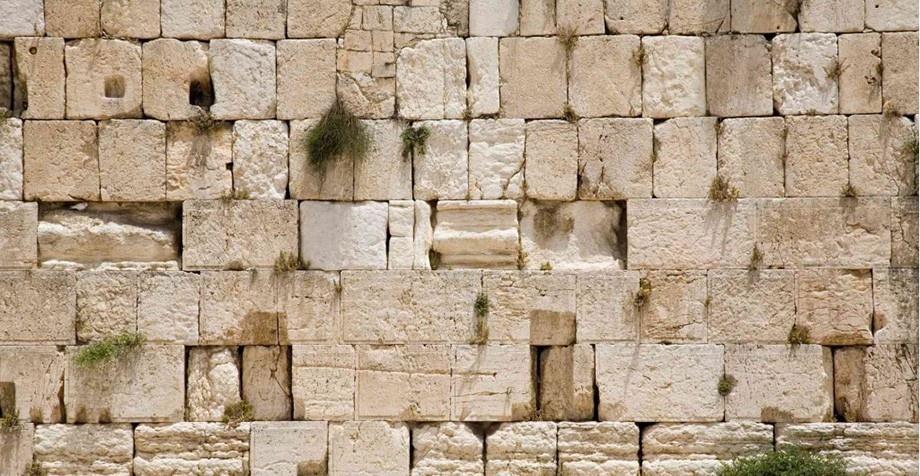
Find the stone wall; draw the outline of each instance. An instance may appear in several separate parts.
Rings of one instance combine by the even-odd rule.
[[[792,444],[845,458],[853,469],[874,474],[917,474],[918,400],[917,2],[901,0],[0,0],[0,417],[9,429],[0,431],[0,474],[441,475],[712,474],[724,461]],[[338,154],[321,170],[310,142],[331,107],[350,111],[370,139],[366,154]],[[115,358],[84,366],[86,353],[109,345]],[[403,138],[422,131],[428,141],[413,151]],[[143,337],[141,345],[116,344],[125,337]],[[249,405],[239,421],[222,421]]]

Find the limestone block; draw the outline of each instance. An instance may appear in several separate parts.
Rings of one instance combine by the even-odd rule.
[[[23,125],[22,120],[15,118],[0,120],[0,200],[21,200],[23,195]]]
[[[907,117],[887,118],[881,115],[855,115],[850,117],[848,130],[850,159],[849,164],[850,182],[859,195],[915,195],[917,191],[917,183],[916,156],[908,144],[912,141],[916,141],[916,128]]]
[[[524,474],[546,476],[556,474],[557,449],[556,436],[556,423],[550,422],[519,422],[500,424],[497,430],[486,436],[486,462],[485,475],[494,476],[506,474]]]
[[[185,403],[185,418],[191,421],[221,421],[226,407],[240,402],[240,368],[237,347],[190,347],[188,357],[188,393]]]
[[[12,382],[16,401],[15,408],[19,414],[19,420],[40,423],[56,423],[62,420],[64,410],[60,397],[64,380],[64,354],[53,346],[39,346],[31,345],[25,346],[11,345],[5,341],[3,346],[0,346],[0,381]],[[0,431],[0,441],[6,433]],[[3,468],[2,458],[0,460],[0,468]]]
[[[400,117],[411,119],[458,119],[462,117],[466,104],[466,53],[464,40],[460,38],[423,40],[413,46],[402,49],[399,54],[396,67],[396,91]]]
[[[773,429],[771,425],[754,422],[726,422],[721,423],[686,424],[678,423],[661,423],[650,426],[642,434],[642,445],[643,453],[642,474],[658,475],[677,474],[714,474],[725,464],[735,458],[755,455],[773,450]]]
[[[251,424],[250,460],[252,476],[296,476],[300,474],[324,474],[326,470],[327,440],[327,422],[305,422],[284,421],[280,422],[255,422]]]
[[[891,266],[898,267],[917,267],[918,261],[918,202],[916,198],[904,197],[893,197],[892,201],[891,222],[891,237],[892,243]]]
[[[517,268],[519,248],[517,209],[517,204],[510,200],[490,200],[456,201],[447,200],[438,202],[431,249],[439,254],[440,266],[448,269],[457,268]]]
[[[555,8],[556,24],[558,28],[569,29],[580,35],[592,35],[605,34],[604,0],[561,0],[556,3]]]
[[[577,117],[593,117],[613,115],[624,116],[635,116],[640,114],[642,108],[640,64],[633,60],[640,47],[639,37],[632,35],[618,35],[581,38],[573,50],[570,68],[569,103]]]
[[[64,392],[64,404],[67,410],[66,423],[133,422],[174,422],[183,420],[185,396],[184,362],[185,356],[184,347],[171,345],[146,345],[116,360],[98,364],[92,367],[79,367],[75,360],[81,347],[68,347],[65,356],[66,362]]]
[[[210,111],[215,119],[262,119],[273,118],[276,113],[276,55],[274,42],[240,39],[212,40],[210,51],[210,67],[213,83],[215,101]]]
[[[673,35],[677,34],[704,35],[715,34],[729,31],[730,17],[729,0],[672,0],[669,9],[668,25],[669,33]]]
[[[336,79],[335,73],[336,43],[331,39],[318,39],[316,40],[282,40],[277,43],[277,61],[278,75],[277,92],[278,96],[277,115],[279,119],[299,119],[320,117],[334,102]]]
[[[228,0],[226,7],[226,37],[232,37],[260,39],[284,39],[286,28],[287,1],[281,0]]]
[[[76,289],[76,320],[77,342],[84,343],[101,340],[106,337],[135,332],[137,328],[137,296],[138,272],[134,271],[90,271],[78,273]]]
[[[389,201],[388,220],[388,232],[389,236],[388,253],[388,269],[412,269],[414,261],[414,243],[413,239],[414,227],[414,216],[415,212],[412,200]]]
[[[290,359],[287,347],[271,346],[244,346],[243,350],[242,371],[242,389],[243,399],[252,404],[254,420],[290,420],[292,413],[290,382]]]
[[[596,383],[599,393],[598,419],[609,421],[677,421],[688,422],[717,421],[723,418],[723,401],[716,388],[723,371],[723,347],[718,345],[692,344],[671,346],[645,344],[641,345],[625,344],[599,344],[595,345],[596,361]]]
[[[559,422],[557,439],[559,474],[565,476],[579,475],[596,476],[611,474],[637,474],[639,470],[638,454],[639,448],[639,428],[633,423],[609,422]]]
[[[183,344],[188,345],[197,344],[199,337],[198,325],[200,288],[198,275],[193,273],[172,272],[141,273],[137,293],[137,332],[145,336],[148,342]]]
[[[707,196],[711,184],[717,173],[717,119],[712,117],[680,118],[669,120],[655,126],[654,191],[655,197],[668,198],[702,198]]]
[[[138,425],[135,429],[135,441],[134,474],[138,476],[152,476],[172,472],[183,474],[195,473],[216,474],[231,476],[243,476],[249,473],[250,431],[250,423],[244,423],[234,426],[226,425],[222,423],[183,422],[174,424],[158,425]]]
[[[232,192],[232,130],[228,124],[220,123],[207,127],[188,122],[170,121],[167,125],[167,199],[172,200],[213,199],[230,196]]]
[[[486,199],[521,198],[524,193],[524,153],[526,136],[524,119],[474,119],[469,124],[469,197],[475,200]]]
[[[75,119],[97,119],[141,117],[142,89],[142,78],[141,45],[122,40],[84,39],[70,42],[65,46],[65,60],[67,72],[66,93],[69,99],[67,103],[67,117]]]
[[[79,268],[178,268],[180,235],[178,227],[179,211],[176,205],[165,203],[137,204],[127,203],[81,203],[79,204],[42,207],[39,217],[38,234],[39,259],[44,267]]]
[[[453,347],[453,358],[451,366],[451,383],[452,399],[451,420],[468,421],[512,421],[530,418],[536,407],[531,371],[533,355],[528,345],[458,345]]]
[[[4,2],[0,8],[0,17],[4,18],[5,20],[0,28],[0,37],[5,38],[11,38],[19,36],[40,36],[44,34],[45,28],[43,5],[43,0],[16,0],[9,2]]]
[[[469,36],[511,36],[517,31],[519,24],[519,4],[518,0],[470,0],[469,11]]]
[[[721,35],[706,38],[706,94],[709,113],[718,116],[754,116],[771,115],[773,111],[770,43],[762,35]]]
[[[521,241],[523,266],[527,269],[541,269],[548,263],[553,270],[586,270],[621,269],[623,264],[618,234],[623,209],[613,202],[577,201],[572,203],[548,202],[524,202],[521,208]]]
[[[352,13],[352,3],[348,0],[288,0],[287,33],[290,38],[302,38],[325,37],[335,38],[341,35]]]
[[[420,425],[412,428],[412,443],[413,447],[412,476],[432,476],[450,473],[457,474],[484,474],[483,449],[483,435],[475,431],[468,424],[453,422]]]
[[[22,119],[63,119],[65,111],[65,86],[64,41],[60,38],[15,38],[14,43],[14,110],[21,111]],[[5,14],[3,18],[11,18],[11,14]]]
[[[874,339],[876,343],[888,343],[911,342],[916,343],[918,339],[918,305],[915,292],[918,288],[918,274],[916,268],[910,269],[888,269],[884,268],[873,270],[873,302],[874,306],[873,319]]]
[[[45,16],[45,31],[48,36],[70,38],[97,37],[101,36],[100,16],[101,0],[45,0],[44,10]]]
[[[917,17],[918,7],[915,3],[909,0],[866,0],[866,27],[873,30],[880,31],[903,30],[916,30],[918,27]]]
[[[738,189],[740,197],[782,197],[785,192],[784,184],[786,171],[784,167],[786,126],[782,117],[771,117],[769,118],[747,118],[725,119],[720,122],[718,132],[718,174]],[[757,147],[750,146],[757,143]]]
[[[867,113],[879,113],[882,109],[882,103],[881,38],[878,33],[843,34],[838,37],[838,50],[839,62],[845,66],[840,73],[839,81],[840,101],[840,113],[844,114]]]
[[[74,274],[57,271],[37,270],[33,271],[0,271],[0,299],[4,304],[0,309],[0,341],[10,344],[17,343],[42,343],[63,345],[75,343],[76,290],[76,279]],[[33,316],[25,322],[22,316]]]
[[[395,112],[395,94],[396,82],[394,77],[373,77],[369,74],[364,72],[340,72],[337,75],[336,92],[339,99],[355,114],[360,117],[380,119],[392,117]]]
[[[803,2],[800,7],[798,18],[800,30],[804,32],[822,31],[829,32],[858,32],[864,30],[865,14],[865,2],[861,0],[819,0],[815,1]]]
[[[292,350],[292,386],[293,414],[295,419],[320,420],[352,420],[355,415],[354,407],[356,368],[356,353],[351,345],[293,345]]]
[[[799,34],[779,34],[772,39],[773,85],[773,99],[775,108],[781,115],[802,114],[835,114],[838,109],[838,90],[836,69],[843,67],[837,59],[837,36],[829,33],[803,33]],[[772,2],[766,2],[767,8],[773,8],[776,4]]]
[[[143,44],[143,108],[146,115],[162,120],[188,120],[201,115],[214,101],[208,62],[208,44],[196,41],[182,41],[166,38],[160,38]]]
[[[130,424],[94,425],[71,425],[53,424],[35,426],[33,454],[34,461],[40,465],[41,473],[51,476],[94,474],[128,475],[132,474],[132,458],[134,450],[133,432]]]
[[[27,473],[33,461],[33,447],[34,431],[35,427],[30,423],[21,423],[18,431],[4,432],[0,433],[0,454],[4,455],[4,459],[0,459],[0,473],[18,475]]]
[[[575,124],[559,120],[549,120],[545,121],[531,121],[526,126],[525,153],[525,165],[526,195],[531,198],[542,200],[574,200],[576,196],[578,177],[578,130]]]
[[[324,171],[317,170],[308,162],[306,138],[310,129],[318,123],[317,119],[290,122],[289,161],[289,186],[291,198],[301,199],[342,200],[352,200],[354,196],[354,160],[350,157],[340,157],[332,163],[327,165]]]
[[[918,394],[917,383],[917,367],[918,357],[916,344],[891,344],[862,347],[855,346],[840,348],[834,352],[834,361],[835,383],[834,392],[837,414],[841,414],[846,421],[907,421],[916,422]]]
[[[472,37],[466,39],[467,73],[469,77],[468,82],[467,101],[470,113],[474,118],[486,114],[495,114],[499,112],[500,105],[499,98],[499,53],[498,38]]]
[[[731,206],[710,203],[704,200],[675,200],[640,200],[630,201],[627,225],[628,262],[631,268],[673,269],[731,267],[747,267],[755,243],[755,227],[757,220],[757,203],[747,200],[741,200]]]
[[[768,200],[760,204],[757,223],[759,248],[763,254],[763,264],[768,267],[797,267],[818,266],[852,268],[865,268],[888,265],[891,245],[890,226],[890,214],[887,200],[873,199],[860,199],[853,204],[836,198],[820,199],[800,199]]]
[[[499,45],[500,61],[500,88],[501,110],[504,117],[532,119],[558,117],[562,116],[567,100],[566,73],[567,67],[567,58],[563,45],[555,38],[502,38]],[[493,6],[490,15],[495,15]],[[539,88],[532,87],[539,83]]]
[[[725,420],[751,420],[768,422],[830,421],[833,417],[833,365],[830,347],[802,344],[793,348],[787,345],[727,345],[725,352],[725,374],[734,377],[737,383],[725,400]]]
[[[591,200],[596,199],[617,199],[651,197],[652,190],[653,136],[653,124],[651,119],[632,119],[604,118],[579,121],[579,181],[578,198]]]
[[[330,476],[338,476],[362,474],[374,474],[384,476],[408,476],[410,469],[410,439],[408,427],[404,423],[377,421],[350,421],[329,424],[329,455],[328,460]]]
[[[108,35],[115,37],[126,37],[148,39],[160,37],[160,2],[156,0],[103,0],[101,11],[101,22],[103,31]]]
[[[278,200],[285,199],[288,181],[288,127],[284,121],[235,121],[233,127],[233,182],[235,191],[248,193],[249,197],[253,199]]]
[[[918,429],[917,424],[903,423],[822,423],[800,424],[776,424],[776,442],[778,447],[797,445],[825,456],[833,455],[843,458],[847,463],[848,471],[886,474],[911,474],[918,471],[917,446]]]
[[[428,5],[413,4],[412,6],[397,6],[393,8],[393,29],[397,32],[423,34],[441,33],[446,27],[445,22],[437,3],[431,3]]]
[[[749,33],[766,33],[789,32],[795,31],[797,26],[797,4],[790,2],[764,2],[756,0],[733,0],[731,6],[731,29],[738,32]]]
[[[610,33],[621,34],[660,34],[668,22],[668,0],[605,0],[605,14],[606,26]]]
[[[450,120],[448,121],[424,121],[416,124],[415,127],[428,129],[429,133],[424,153],[413,156],[414,190],[413,196],[417,200],[466,199],[469,192],[468,165],[468,144],[467,123],[463,121]]]
[[[221,0],[161,0],[161,18],[162,36],[183,39],[206,39],[223,37],[225,33],[225,1]]]
[[[632,271],[610,271],[602,273],[585,273],[576,275],[577,335],[577,342],[637,341],[639,324],[639,313],[635,303],[635,297],[639,287],[639,273]]]
[[[917,32],[907,32],[903,33],[882,33],[882,59],[884,70],[883,91],[882,95],[885,106],[902,114],[917,114],[918,110],[916,98],[918,94],[918,37]]]
[[[0,201],[0,269],[30,269],[36,264],[38,255],[37,248],[38,204],[27,202]]]
[[[872,278],[869,270],[848,270],[811,269],[798,271],[796,278],[796,326],[809,330],[810,342],[827,345],[841,345],[870,344],[872,340]]]
[[[840,196],[848,181],[848,149],[847,144],[848,134],[845,116],[797,116],[786,118],[786,196]]]
[[[446,345],[404,345],[392,346],[362,345],[357,347],[356,399],[356,419],[418,420],[447,420],[450,414],[451,380],[450,357],[450,347]]]
[[[594,350],[591,344],[575,344],[577,345],[547,347],[539,352],[539,403],[538,417],[543,420],[592,420],[594,413]]]
[[[486,319],[489,341],[507,343],[530,343],[534,345],[567,345],[574,342],[575,334],[575,276],[537,272],[499,271],[485,271],[482,279],[483,291],[489,298],[490,310]]]
[[[201,272],[202,286],[199,323],[200,329],[200,343],[206,345],[276,345],[278,341],[278,332],[279,308],[275,283],[270,273],[246,272]]]
[[[27,121],[23,126],[24,192],[25,200],[50,201],[99,200],[99,174],[96,123],[90,121]]]
[[[769,270],[752,272],[740,270],[709,270],[708,283],[710,301],[708,307],[708,342],[721,343],[738,343],[751,342],[779,344],[787,342],[789,332],[795,322],[796,312],[794,271],[789,270]],[[653,299],[655,294],[653,287]]]
[[[707,342],[707,282],[705,273],[701,271],[650,271],[644,276],[651,286],[652,292],[640,310],[640,340],[644,343],[664,343]]]
[[[99,122],[98,131],[99,150],[98,154],[101,194],[102,201],[161,201],[166,199],[166,127],[162,122],[150,120],[111,120]]]
[[[337,291],[339,284],[338,274],[312,271],[297,271],[293,273],[287,273],[285,277],[279,284],[280,321],[279,326],[281,344],[329,341],[338,335],[339,300]]]
[[[387,254],[386,249],[388,206],[382,202],[341,203],[331,202],[306,202],[301,202],[300,211],[301,235],[300,252],[302,260],[311,269],[331,270],[352,269],[386,269]]]
[[[706,111],[705,45],[704,38],[673,36],[657,36],[643,38],[641,47],[643,52],[643,113],[644,117],[661,118],[684,116],[703,116]]]
[[[412,199],[412,161],[401,159],[402,143],[400,138],[403,131],[404,125],[394,120],[377,120],[364,122],[372,143],[364,160],[356,161],[354,169],[354,200],[385,200]]]

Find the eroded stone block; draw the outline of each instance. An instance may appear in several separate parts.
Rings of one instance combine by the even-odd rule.
[[[65,355],[54,346],[39,346],[31,345],[25,346],[11,345],[6,340],[0,348],[0,382],[12,382],[15,401],[15,408],[19,415],[19,420],[40,423],[56,423],[62,421],[64,409],[60,397],[64,382]],[[7,432],[0,432],[0,441],[6,436]],[[0,469],[4,468],[3,457],[0,461]],[[28,446],[31,450],[31,441]]]
[[[867,0],[865,5],[866,17],[866,26],[871,29],[878,31],[903,30],[916,30],[918,27],[917,17],[918,9],[918,5],[909,0]]]
[[[138,273],[134,271],[116,271],[94,271],[82,272],[77,275],[77,342],[85,343],[101,340],[106,337],[135,332],[137,328],[137,308],[138,296],[137,291]]]
[[[450,347],[446,345],[409,345],[387,346],[362,345],[357,347],[356,401],[356,418],[362,419],[417,420],[447,420],[450,415],[451,379],[450,358]]]
[[[583,200],[602,199],[647,198],[652,197],[653,157],[653,121],[649,119],[631,119],[605,118],[579,121],[579,183],[578,198]]]
[[[680,34],[714,34],[728,31],[730,21],[729,0],[672,0],[669,6],[668,28],[671,35]]]
[[[99,122],[98,131],[99,150],[98,154],[101,194],[102,201],[162,201],[166,199],[166,126],[159,121],[147,120],[111,120]]]
[[[917,269],[891,269],[883,268],[873,270],[873,318],[874,342],[879,343],[890,343],[911,342],[916,343],[918,338],[918,305],[917,301],[918,277]]]
[[[236,347],[190,347],[188,357],[188,394],[185,402],[186,408],[185,418],[191,421],[221,421],[226,407],[240,402],[240,366],[238,352]]]
[[[26,474],[33,462],[33,452],[34,426],[30,423],[21,423],[17,431],[8,431],[0,433],[0,454],[4,455],[4,458],[0,459],[0,473],[17,475],[22,474]]]
[[[269,273],[262,273],[245,271],[227,271],[223,272],[201,272],[202,286],[200,309],[200,343],[207,345],[276,345],[278,341],[278,332],[279,308],[275,281]]]
[[[754,116],[771,115],[773,111],[772,96],[772,74],[769,42],[762,35],[722,35],[706,38],[706,94],[709,113],[718,116]]]
[[[717,119],[713,117],[703,118],[679,118],[669,120],[655,126],[654,195],[661,198],[701,198],[707,196],[712,182],[716,175],[717,167],[716,155],[717,151]]]
[[[277,111],[278,120],[299,119],[320,117],[332,104],[335,98],[336,74],[335,76],[336,44],[333,39],[317,39],[315,40],[282,40],[277,43],[277,61],[278,75],[277,92],[278,96]]]
[[[163,36],[184,39],[206,39],[223,37],[225,33],[225,0],[161,0],[161,24]]]
[[[872,277],[868,270],[819,270],[798,270],[796,278],[796,325],[809,331],[809,342],[827,345],[843,345],[868,344],[872,342]]]
[[[676,36],[653,36],[642,39],[643,65],[643,113],[644,117],[661,118],[684,116],[703,116],[706,111],[705,45],[704,38]]]
[[[707,342],[707,286],[705,273],[701,271],[649,271],[644,277],[651,286],[652,291],[640,310],[640,340],[644,343],[666,343]]]
[[[569,100],[572,110],[578,117],[595,117],[612,115],[621,116],[636,116],[640,114],[642,107],[641,91],[642,87],[641,65],[634,60],[640,47],[640,38],[633,35],[618,35],[614,36],[597,36],[580,38],[571,54]],[[570,0],[569,4],[577,3]]]
[[[554,38],[502,38],[500,42],[500,96],[502,113],[506,117],[531,119],[540,118],[561,117],[567,100],[566,76],[567,58],[562,44]],[[494,7],[490,7],[490,16],[495,16]],[[534,88],[533,84],[541,84],[540,88]]]
[[[295,476],[305,474],[324,474],[326,470],[327,440],[327,422],[303,422],[284,421],[280,422],[255,422],[251,424],[251,471],[253,476]]]
[[[288,127],[284,121],[236,121],[233,126],[233,178],[234,190],[238,193],[243,193],[253,199],[262,200],[283,200],[286,195],[288,180]]]
[[[28,269],[34,267],[37,262],[38,255],[36,234],[38,225],[38,203],[24,202],[0,201],[0,269]]]
[[[96,124],[91,121],[27,121],[23,126],[24,158],[24,195],[26,200],[49,201],[99,200],[99,169]]]
[[[486,436],[486,475],[493,476],[504,474],[522,474],[545,475],[554,474],[556,469],[556,455],[557,451],[556,436],[556,423],[550,422],[518,422],[501,424],[496,431]]]
[[[357,360],[354,348],[349,345],[293,345],[292,350],[292,385],[293,413],[295,419],[340,421],[353,419],[355,415],[355,385]]]
[[[820,0],[816,1],[803,2],[800,7],[798,18],[800,30],[804,32],[818,31],[835,32],[856,32],[864,30],[866,3],[862,0]]]
[[[440,265],[447,268],[511,268],[517,266],[518,252],[517,204],[510,200],[482,200],[480,201],[442,201],[438,203],[432,246],[432,250],[439,253]]]
[[[533,269],[550,268],[560,270],[594,270],[622,268],[621,240],[618,234],[623,211],[619,205],[611,202],[587,201],[577,201],[569,203],[551,202],[528,202],[521,206],[521,243],[524,269]]]
[[[292,273],[286,273],[279,283],[279,302],[281,311],[279,324],[280,340],[282,344],[330,341],[339,334],[340,324],[338,320],[340,309],[338,290],[340,281],[337,273],[330,273],[311,271],[296,271]]]
[[[65,88],[64,40],[60,38],[15,38],[14,45],[14,110],[20,111],[22,119],[63,119],[65,112]],[[13,18],[9,13],[3,18]],[[5,3],[3,6],[16,4]]]
[[[100,18],[101,0],[45,0],[44,10],[45,16],[45,31],[48,36],[70,38],[99,37],[101,33]]]
[[[834,394],[837,413],[843,416],[846,421],[869,421],[873,422],[894,421],[917,421],[917,403],[918,399],[917,376],[918,353],[916,344],[891,344],[862,347],[851,346],[834,350]]]
[[[339,99],[355,115],[363,118],[384,119],[394,116],[395,110],[395,100],[396,82],[395,77],[374,77],[365,72],[346,72],[340,71],[337,75],[336,92]]]
[[[66,86],[67,102],[67,117],[77,119],[97,119],[142,117],[142,78],[141,45],[122,40],[84,39],[66,43],[65,49],[65,59],[67,74]]]
[[[466,39],[467,69],[469,78],[468,82],[467,101],[470,113],[474,118],[486,114],[494,114],[499,112],[500,103],[499,98],[499,47],[497,38],[472,37]]]
[[[138,425],[135,430],[134,474],[140,476],[154,476],[169,472],[192,473],[200,472],[233,476],[243,476],[248,473],[250,454],[250,423],[243,423],[233,426],[220,423],[192,422],[155,425]]]
[[[356,160],[354,170],[354,200],[395,200],[412,198],[412,161],[402,159],[402,142],[400,138],[405,126],[396,120],[364,121],[371,143],[367,156],[362,160]]]
[[[279,0],[229,0],[226,5],[226,36],[231,37],[266,39],[281,39],[285,37],[287,13],[287,1]]]
[[[34,461],[39,464],[43,473],[55,476],[77,474],[131,474],[134,443],[131,424],[99,425],[95,424],[81,425],[36,425],[33,452]]]
[[[160,1],[156,0],[103,0],[101,10],[101,22],[103,31],[107,34],[114,37],[127,37],[147,39],[159,37],[160,33]]]
[[[771,2],[763,2],[756,0],[732,0],[731,5],[731,22],[732,30],[747,33],[770,33],[795,31],[797,26],[797,8],[795,3],[783,1]]]
[[[237,39],[213,40],[210,45],[210,67],[213,84],[215,101],[210,111],[215,119],[264,119],[273,118],[276,113],[276,54],[274,42]]]
[[[786,118],[786,196],[839,196],[848,182],[848,150],[847,146],[848,134],[845,116],[798,116]]]
[[[911,474],[918,471],[918,463],[916,450],[918,433],[917,424],[906,423],[822,423],[800,424],[776,424],[776,445],[780,448],[790,445],[796,445],[825,456],[838,456],[846,460],[848,470],[856,472],[863,471],[896,474]]]
[[[574,342],[575,334],[575,276],[537,272],[520,272],[516,271],[498,272],[486,271],[482,277],[483,291],[489,298],[490,309],[487,316],[488,338],[490,342],[517,343],[531,343],[535,345],[567,345]]]
[[[232,130],[229,124],[222,123],[204,124],[199,125],[192,122],[184,122],[170,121],[167,125],[167,199],[172,200],[212,199],[228,197],[232,194],[232,173],[228,166],[232,166]]]
[[[191,345],[197,344],[199,337],[199,312],[200,280],[199,275],[193,273],[173,272],[160,272],[156,273],[142,273],[138,284],[137,299],[137,332],[145,336],[147,342],[158,342]]]
[[[748,118],[726,119],[719,123],[718,136],[718,174],[738,189],[740,197],[780,197],[785,195],[785,174],[789,171],[785,167],[786,151],[785,147],[786,127],[782,117]],[[757,143],[757,147],[750,146]]]
[[[33,271],[0,271],[0,301],[7,303],[0,307],[0,340],[6,343],[36,343],[40,342],[63,345],[75,343],[76,290],[76,277],[72,274],[58,271],[37,270]],[[33,316],[25,322],[22,316]]]
[[[539,354],[539,417],[543,420],[569,420],[573,421],[590,420],[594,417],[594,350],[591,344],[578,344],[566,346],[554,346],[543,349]]]
[[[302,260],[311,269],[333,270],[350,269],[385,269],[387,260],[386,247],[386,237],[388,210],[387,203],[378,202],[342,203],[302,201],[300,208],[301,238],[300,249]]]
[[[596,476],[611,474],[634,474],[639,472],[638,452],[639,448],[639,428],[633,423],[609,422],[559,422],[557,439],[559,474],[567,476],[575,475]]]
[[[708,474],[716,472],[726,463],[736,458],[756,455],[773,450],[773,426],[755,422],[727,422],[722,423],[687,424],[677,423],[661,423],[650,426],[642,435],[643,460],[641,473],[655,475],[682,474]]]
[[[348,22],[352,12],[352,4],[350,0],[289,0],[287,8],[287,32],[290,38],[304,38],[325,37],[334,38],[340,36]]]
[[[576,275],[577,335],[577,342],[637,341],[639,324],[639,310],[635,303],[635,296],[638,291],[640,275],[634,271],[611,272],[585,273]]]
[[[881,115],[855,115],[849,117],[849,172],[850,182],[858,195],[915,195],[917,191],[917,183],[916,156],[908,143],[917,140],[917,130],[915,125],[905,117],[888,118]]]
[[[448,121],[426,121],[418,123],[416,127],[429,129],[425,153],[413,156],[412,161],[414,176],[413,196],[416,200],[467,199],[469,191],[468,162],[468,145],[467,122],[452,120]]]
[[[397,476],[408,476],[410,468],[410,440],[408,427],[404,424],[379,421],[331,423],[329,427],[329,476],[341,476],[359,474],[377,474]]]
[[[452,399],[451,420],[468,421],[512,421],[530,418],[536,406],[531,374],[532,362],[532,353],[528,345],[458,345],[453,347],[453,353],[451,383]]]
[[[523,119],[484,119],[471,121],[469,125],[469,197],[474,200],[485,199],[520,198],[524,193],[524,172],[525,124]]]
[[[23,124],[21,119],[11,118],[0,121],[0,200],[21,200],[23,196]]]
[[[459,474],[484,474],[483,449],[483,435],[475,431],[467,424],[454,422],[420,425],[412,428],[412,443],[413,447],[412,476],[433,476],[452,472]]]
[[[891,224],[891,239],[892,243],[891,260],[891,266],[898,267],[917,267],[918,261],[918,202],[916,198],[906,197],[896,197],[892,199]]]
[[[773,95],[775,108],[781,115],[804,114],[835,114],[838,109],[838,91],[836,70],[842,68],[837,58],[837,36],[830,33],[779,34],[772,40],[773,82]],[[783,8],[772,2],[765,2],[766,8]],[[747,0],[741,3],[756,4],[755,0]],[[794,20],[790,30],[794,27]]]
[[[561,0],[556,3],[555,8],[556,24],[558,28],[564,29],[568,29],[580,35],[596,35],[605,33],[604,0]]]
[[[0,8],[0,17],[7,19],[0,29],[0,37],[7,38],[11,38],[19,36],[40,36],[44,34],[45,30],[44,12],[42,0],[16,0],[9,2],[5,2]]]
[[[213,104],[214,98],[210,75],[208,54],[209,44],[196,41],[182,41],[166,38],[160,38],[143,44],[143,108],[146,115],[162,120],[187,120],[197,117]]]
[[[354,159],[350,156],[340,157],[331,163],[326,165],[324,169],[318,169],[310,163],[307,150],[307,137],[310,129],[318,123],[318,119],[290,122],[289,161],[289,186],[291,198],[315,200],[352,200],[354,196]]]
[[[466,52],[464,40],[458,38],[423,40],[413,46],[402,49],[398,56],[396,68],[396,90],[400,117],[411,119],[458,119],[462,117],[466,104]]]
[[[839,62],[846,66],[840,73],[839,81],[840,101],[840,113],[844,114],[867,113],[879,113],[882,109],[882,93],[881,38],[878,33],[843,34],[838,37],[838,50]]]
[[[612,33],[623,34],[660,34],[668,22],[668,0],[605,0],[605,17],[607,29]]]
[[[252,405],[253,416],[254,420],[290,420],[292,413],[290,381],[290,359],[287,347],[273,346],[244,346],[242,357],[242,389],[243,399]]]
[[[758,270],[754,272],[742,270],[710,270],[708,279],[710,301],[708,307],[708,337],[710,342],[742,343],[746,342],[783,343],[787,341],[789,332],[795,323],[796,312],[794,272],[790,270]]]
[[[578,129],[576,125],[561,120],[549,120],[547,121],[531,121],[526,126],[525,155],[525,192],[528,197],[541,200],[575,200],[578,182]]]

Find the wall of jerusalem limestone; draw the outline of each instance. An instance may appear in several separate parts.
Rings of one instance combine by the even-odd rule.
[[[851,470],[890,475],[918,473],[918,201],[917,196],[918,4],[908,0],[0,0],[0,399],[0,474],[5,475],[636,475],[714,474],[728,460],[791,446],[844,458]]]

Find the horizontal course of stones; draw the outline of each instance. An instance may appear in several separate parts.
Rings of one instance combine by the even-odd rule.
[[[913,0],[33,0],[0,0],[0,418],[19,413],[19,429],[0,432],[0,474],[409,475],[472,474],[710,474],[732,459],[793,445],[845,459],[852,470],[876,474],[918,474],[918,398],[917,3]],[[360,118],[372,141],[366,158],[340,158],[321,174],[311,166],[305,138],[335,101]],[[119,359],[89,368],[76,364],[85,345],[125,332],[143,334],[146,344]],[[402,133],[411,127],[430,131],[425,151],[403,156]],[[252,405],[253,422],[222,424],[225,409],[245,400]],[[739,196],[724,202],[709,199],[717,178]],[[291,256],[301,263],[294,271],[278,265]]]

